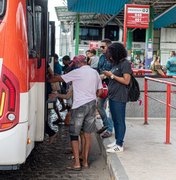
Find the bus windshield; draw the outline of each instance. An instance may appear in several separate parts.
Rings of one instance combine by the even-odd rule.
[[[0,0],[0,18],[4,15],[5,11],[5,1],[7,0]]]

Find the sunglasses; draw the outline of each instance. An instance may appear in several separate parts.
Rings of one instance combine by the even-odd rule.
[[[100,48],[105,49],[105,46],[100,46]]]

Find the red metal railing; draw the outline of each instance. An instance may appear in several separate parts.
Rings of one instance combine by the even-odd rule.
[[[171,86],[175,86],[176,88],[176,83],[166,81],[154,78],[146,77],[145,76],[144,83],[144,124],[148,124],[148,98],[150,98],[163,104],[166,104],[166,142],[164,143],[169,144],[170,144],[170,112],[171,108],[176,109],[176,107],[172,106],[171,103]],[[153,81],[159,83],[165,84],[167,85],[166,94],[166,102],[159,100],[153,97],[148,96],[148,81]]]
[[[132,68],[134,75],[142,75],[151,74],[152,72],[152,70],[148,69],[138,69]]]

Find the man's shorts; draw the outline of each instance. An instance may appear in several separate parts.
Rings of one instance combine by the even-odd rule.
[[[96,100],[94,100],[81,106],[75,109],[71,109],[71,118],[70,122],[69,131],[70,135],[75,136],[79,136],[80,134],[81,129],[82,131],[87,133],[91,133],[95,131],[95,125],[96,107]]]

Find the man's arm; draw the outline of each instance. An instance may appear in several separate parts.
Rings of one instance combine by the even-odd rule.
[[[54,73],[51,68],[52,67],[48,66],[48,73],[50,77],[50,78],[54,77]]]
[[[59,98],[63,99],[67,99],[67,100],[72,97],[73,93],[74,92],[70,91],[68,92],[66,93],[68,94],[62,94],[58,93],[57,96]]]
[[[49,83],[60,82],[64,82],[64,81],[60,75],[56,75],[58,76],[55,76],[48,80]]]
[[[53,94],[49,94],[49,99],[59,98],[62,99],[67,99],[67,100],[72,97],[73,92],[72,91],[68,91],[70,92],[67,92],[67,94],[59,94],[61,93]]]

